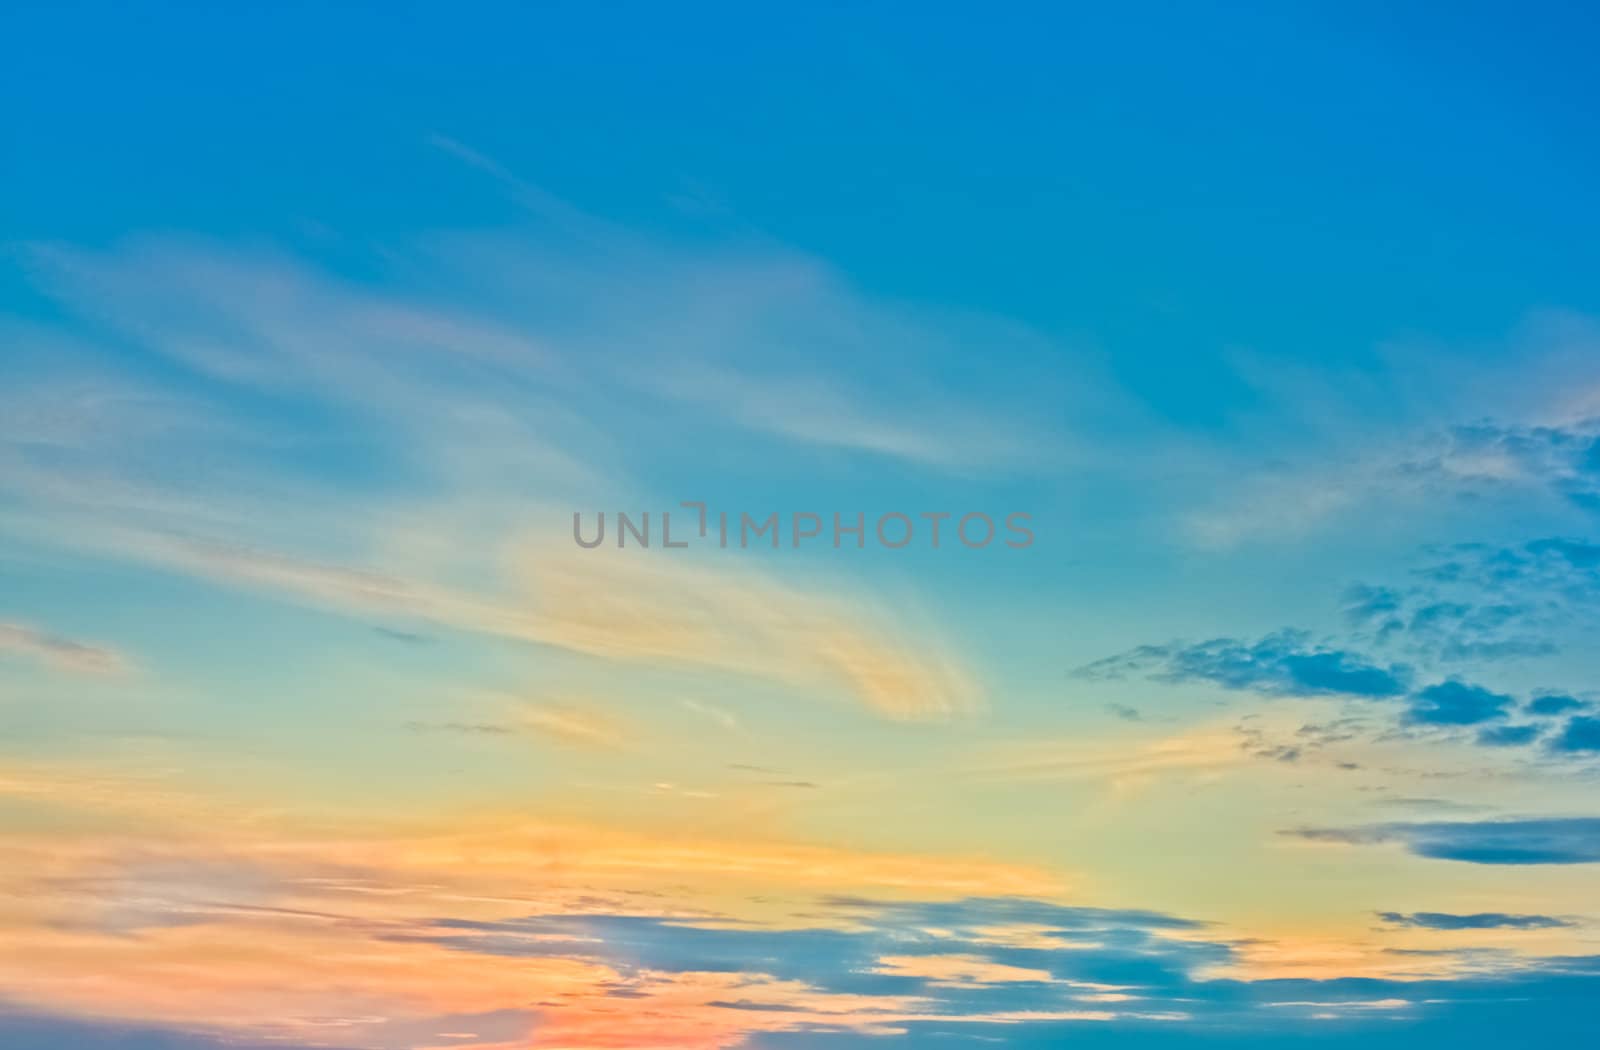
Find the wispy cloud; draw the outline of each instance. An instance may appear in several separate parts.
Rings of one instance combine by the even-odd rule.
[[[504,717],[493,721],[409,721],[406,728],[419,732],[444,733],[491,738],[503,738],[528,735],[566,746],[607,750],[623,747],[631,741],[633,734],[621,720],[590,705],[528,702],[511,697],[496,698],[497,705],[503,709]]]
[[[811,445],[873,454],[922,466],[964,473],[1041,465],[1041,454],[1048,454],[1037,438],[997,425],[996,421],[958,402],[927,395],[915,409],[870,407],[860,393],[851,394],[829,381],[804,372],[766,377],[740,375],[715,366],[674,370],[658,379],[658,388],[676,398],[723,413],[741,426]],[[928,425],[930,417],[941,421],[936,428]]]
[[[1482,514],[1487,506],[1533,505],[1548,513],[1590,515],[1600,508],[1600,460],[1595,454],[1600,433],[1600,373],[1594,366],[1600,330],[1592,318],[1561,312],[1535,312],[1505,338],[1500,364],[1481,359],[1463,368],[1461,357],[1394,345],[1382,347],[1383,369],[1344,373],[1321,371],[1312,382],[1298,365],[1252,360],[1244,376],[1274,408],[1239,427],[1237,449],[1219,446],[1217,482],[1177,516],[1185,536],[1202,547],[1235,548],[1254,541],[1299,542],[1341,526],[1372,530],[1375,520],[1362,515],[1374,507],[1391,508],[1393,529],[1408,530],[1453,514]],[[1274,450],[1270,458],[1259,457],[1261,447]]]
[[[525,706],[516,723],[535,733],[562,743],[582,747],[612,749],[622,746],[628,739],[627,731],[620,721],[595,710],[575,705],[557,704],[538,704]]]
[[[1199,727],[1155,739],[1127,740],[1041,739],[998,745],[975,759],[967,773],[976,778],[1030,782],[1043,781],[1087,780],[1121,784],[1167,775],[1206,776],[1250,761],[1247,740],[1231,727]]]
[[[104,675],[124,671],[132,665],[120,652],[107,647],[48,633],[30,625],[16,622],[0,622],[0,653],[8,653],[31,658],[60,669],[78,673]]]
[[[1445,931],[1501,929],[1537,930],[1572,927],[1577,924],[1572,921],[1544,915],[1489,913],[1455,914],[1432,912],[1402,913],[1380,911],[1379,916],[1384,922],[1394,926]]]
[[[175,470],[176,458],[130,463],[125,452],[145,444],[115,430],[75,434],[72,456],[46,459],[35,436],[1,432],[0,482],[21,499],[0,525],[39,543],[118,557],[385,623],[413,635],[412,624],[506,637],[626,663],[697,668],[850,695],[887,718],[944,718],[980,706],[980,692],[949,644],[925,623],[903,623],[851,586],[832,594],[745,566],[720,568],[595,556],[580,562],[553,548],[565,529],[553,507],[612,502],[635,485],[605,431],[605,418],[625,427],[641,403],[716,410],[723,426],[763,428],[790,439],[965,470],[1003,458],[1017,427],[974,417],[963,430],[956,407],[885,402],[869,382],[840,378],[796,401],[792,382],[736,367],[748,335],[775,338],[779,318],[836,316],[815,297],[849,300],[841,331],[894,333],[908,363],[921,351],[898,310],[882,317],[827,278],[779,279],[761,296],[734,294],[755,267],[677,261],[661,246],[644,247],[623,274],[601,275],[577,299],[630,294],[637,309],[666,311],[655,333],[715,331],[715,346],[661,348],[673,366],[720,377],[724,387],[665,383],[663,362],[597,364],[590,344],[604,335],[551,324],[528,300],[570,292],[530,284],[516,307],[456,306],[448,296],[380,292],[271,253],[242,253],[200,243],[147,241],[102,254],[52,246],[35,251],[36,271],[68,307],[184,370],[181,381],[123,380],[181,403],[200,425],[230,434],[195,471]],[[731,326],[684,324],[679,286],[688,273],[693,289],[738,314]],[[354,483],[315,451],[325,441],[374,465],[396,485]],[[600,310],[595,316],[642,321],[630,311]],[[30,380],[51,390],[49,368]],[[550,537],[530,539],[530,530],[547,523]],[[522,256],[530,274],[553,271]],[[554,272],[590,273],[577,263]],[[639,484],[629,502],[648,498]]]

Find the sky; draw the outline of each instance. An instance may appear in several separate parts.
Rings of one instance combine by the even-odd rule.
[[[1356,1047],[1581,1046],[1600,1034],[1600,446],[1600,157],[1593,13],[1568,4],[1021,5],[994,12],[935,5],[117,5],[11,3],[0,16],[0,1018],[0,1044],[25,1050],[440,1050]]]

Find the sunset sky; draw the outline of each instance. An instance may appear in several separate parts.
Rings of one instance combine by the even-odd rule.
[[[1596,15],[1567,4],[1146,4],[993,9],[936,5],[132,5],[19,3],[0,14],[0,1037],[6,1050],[733,1050],[1580,1047],[1600,1036],[1600,76]],[[777,546],[700,539],[689,504],[781,523]],[[686,548],[616,546],[618,511],[695,538]],[[953,530],[970,513],[998,524],[994,543],[968,547]],[[910,519],[912,541],[895,549],[872,533],[884,514]],[[865,542],[831,543],[833,516],[865,522]],[[593,550],[573,540],[605,513],[613,532]],[[817,515],[822,538],[792,543],[794,514]]]

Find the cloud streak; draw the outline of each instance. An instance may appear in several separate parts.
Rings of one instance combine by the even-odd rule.
[[[0,622],[0,652],[28,657],[62,670],[89,675],[110,675],[130,669],[130,661],[121,653],[108,647],[48,633],[28,624],[13,622]]]
[[[1301,828],[1285,833],[1308,841],[1352,845],[1397,844],[1418,857],[1483,865],[1558,865],[1600,863],[1600,818],[1572,817],[1560,818],[1457,822],[1396,823],[1340,828]]]
[[[1394,926],[1442,931],[1459,931],[1497,929],[1540,930],[1572,927],[1576,924],[1572,921],[1544,915],[1510,914],[1496,912],[1464,914],[1429,912],[1406,913],[1380,912],[1379,916],[1384,922]]]

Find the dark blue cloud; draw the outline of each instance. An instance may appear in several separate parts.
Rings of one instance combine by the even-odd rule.
[[[21,1011],[13,1012],[0,1005],[0,1046],[8,1050],[267,1050],[267,1043],[223,1038],[145,1024],[126,1024]],[[269,1045],[276,1050],[310,1050],[309,1044],[275,1042]]]
[[[1209,982],[1201,990],[1205,998],[1181,1004],[1186,1013],[1176,1022],[1126,1017],[1111,1023],[1039,1021],[998,1026],[939,1020],[911,1022],[897,1035],[866,1034],[810,1027],[752,1036],[746,1044],[751,1050],[920,1050],[929,1046],[958,1050],[1272,1050],[1502,1050],[1528,1048],[1567,1050],[1593,1045],[1600,1028],[1593,1005],[1600,1000],[1600,977],[1593,972],[1592,960],[1558,959],[1531,963],[1520,970],[1449,980],[1282,980],[1253,982]]]
[[[1355,653],[1312,643],[1307,632],[1283,629],[1252,643],[1222,637],[1201,643],[1145,646],[1091,664],[1077,672],[1088,678],[1117,678],[1140,673],[1168,682],[1207,682],[1224,688],[1295,697],[1338,696],[1385,699],[1406,693],[1411,671],[1403,665],[1378,665]]]
[[[1593,1002],[1600,996],[1600,959],[1485,955],[1466,977],[1430,977],[1426,969],[1403,978],[1249,979],[1224,975],[1237,960],[1233,943],[1218,938],[1207,924],[1154,911],[1073,907],[1024,898],[978,898],[945,902],[882,902],[860,898],[825,898],[813,918],[825,925],[802,929],[770,929],[712,917],[700,920],[647,915],[539,915],[505,921],[440,920],[425,931],[391,938],[507,957],[557,957],[599,962],[620,974],[607,993],[617,999],[647,1002],[649,984],[663,972],[724,972],[799,981],[818,991],[862,996],[915,996],[922,1019],[894,1026],[904,1032],[865,1036],[840,1023],[799,1023],[787,1035],[753,1034],[742,1045],[772,1050],[886,1050],[888,1047],[996,1043],[1015,1048],[1091,1049],[1318,1046],[1323,1050],[1505,1045],[1504,1031],[1516,1030],[1519,1045],[1545,1033],[1568,1038],[1579,1023],[1593,1027]],[[225,1050],[217,1039],[148,1027],[121,1027],[61,1018],[8,1015],[0,1008],[0,1045],[8,1050]],[[476,1031],[497,1041],[520,1041],[537,1024],[537,1009],[381,1023],[362,1032],[362,1046],[442,1045],[440,1033]],[[892,972],[886,957],[958,955],[1044,974],[1017,980],[948,981]],[[1468,930],[1564,926],[1554,917],[1514,914],[1385,914],[1387,920],[1418,927]],[[1517,1022],[1513,1029],[1501,1029],[1499,1044],[1430,1040],[1477,1031],[1454,1023],[1460,1011],[1480,1023]],[[717,1004],[730,1011],[784,1011],[784,1004],[732,994]],[[1056,1013],[1109,1016],[1108,1023],[1062,1022],[1042,1019]],[[871,1007],[855,1006],[851,1017],[871,1019]],[[1113,985],[1119,996],[1111,1001],[1099,994]],[[1011,1015],[1009,1024],[992,1024],[995,1014]],[[1394,1033],[1405,1032],[1399,1044],[1382,1042]],[[247,1043],[227,1042],[228,1050],[245,1050]]]
[[[1431,912],[1406,913],[1382,912],[1378,916],[1391,925],[1446,931],[1497,929],[1544,929],[1570,927],[1576,925],[1573,921],[1541,915],[1494,913],[1455,914]]]
[[[1551,717],[1581,709],[1586,706],[1583,702],[1571,696],[1560,694],[1544,694],[1531,699],[1525,706],[1526,714],[1537,717]]]
[[[960,954],[1047,973],[1055,983],[1135,985],[1165,996],[1189,985],[1193,972],[1232,961],[1232,946],[1191,936],[1205,924],[1155,912],[1068,907],[1030,899],[977,898],[948,902],[882,902],[856,898],[825,899],[830,925],[799,929],[754,928],[732,923],[631,915],[537,916],[494,922],[445,919],[433,924],[439,934],[398,936],[402,940],[422,940],[458,950],[500,956],[575,958],[608,964],[626,975],[649,971],[755,973],[804,982],[826,992],[862,995],[919,995],[943,1002],[949,1011],[970,1012],[996,1008],[978,1001],[1010,996],[1019,1010],[1047,1002],[1063,1008],[1075,994],[1069,984],[956,990],[922,977],[880,972],[881,957]],[[989,931],[1004,925],[1024,925],[1048,937],[1056,947],[1018,946],[995,941]]]
[[[968,898],[944,902],[887,902],[865,897],[834,896],[823,899],[823,903],[830,908],[863,912],[893,924],[928,924],[953,929],[972,930],[1003,923],[1029,924],[1070,931],[1099,931],[1114,927],[1172,931],[1192,931],[1206,928],[1208,924],[1201,921],[1143,909],[1111,909],[1077,906],[1064,906],[1031,898],[1013,897],[991,898]]]
[[[1406,980],[1363,978],[1249,980],[1225,975],[1238,959],[1235,945],[1214,935],[1207,924],[1158,912],[1072,907],[1024,898],[979,898],[942,902],[892,902],[840,897],[821,900],[812,928],[774,929],[734,922],[633,915],[536,916],[506,921],[443,920],[428,934],[403,937],[490,955],[576,958],[610,965],[621,974],[614,995],[631,996],[654,975],[664,972],[737,972],[795,981],[822,992],[868,996],[916,996],[923,1021],[908,1023],[903,1043],[907,1048],[969,1040],[1023,1047],[1081,1046],[1104,1033],[1105,1049],[1146,1046],[1237,1046],[1245,1035],[1264,1048],[1309,1035],[1357,1039],[1350,1046],[1368,1050],[1365,1025],[1381,1015],[1380,1028],[1435,1019],[1445,1003],[1549,1000],[1560,1011],[1600,991],[1600,959],[1522,959],[1508,954],[1484,956],[1467,979],[1430,978],[1425,969]],[[883,961],[888,957],[959,956],[1041,974],[1017,980],[949,981],[896,972]],[[1536,928],[1563,923],[1547,916],[1394,914],[1385,917],[1409,925],[1459,929]],[[747,1045],[777,1047],[853,1047],[857,1035],[837,1023],[798,1026],[796,1041],[754,1034]],[[975,1023],[999,1014],[1047,1016],[1055,1012],[1110,1016],[1109,1024],[1063,1024],[1022,1019],[1002,1026]],[[783,1007],[732,995],[720,1004],[726,1009],[765,1012]],[[893,1036],[875,1036],[861,1048],[893,1045]],[[1113,985],[1119,997],[1109,1001],[1098,993]]]
[[[1464,544],[1435,549],[1436,560],[1415,572],[1422,585],[1415,593],[1431,601],[1445,597],[1472,605],[1516,610],[1516,617],[1535,627],[1548,627],[1556,619],[1592,609],[1600,596],[1600,544],[1558,537],[1547,537],[1517,545],[1501,547],[1479,544]]]
[[[1514,705],[1514,698],[1456,680],[1450,680],[1421,690],[1412,697],[1404,718],[1408,724],[1429,725],[1472,725],[1504,717],[1508,709]]]
[[[1600,817],[1465,822],[1394,823],[1345,828],[1301,828],[1286,833],[1311,840],[1357,844],[1399,843],[1416,856],[1488,865],[1531,865],[1593,863],[1600,862]]]
[[[1389,635],[1402,631],[1413,648],[1444,662],[1493,661],[1547,654],[1556,649],[1548,639],[1527,633],[1527,623],[1533,611],[1529,606],[1510,602],[1480,603],[1435,599],[1417,601],[1407,614],[1385,623]]]
[[[1553,750],[1564,753],[1591,753],[1600,752],[1600,717],[1586,716],[1574,716],[1568,720],[1558,736],[1551,741],[1550,745]]]
[[[450,1033],[473,1032],[483,1041],[522,1043],[535,1024],[538,1014],[531,1010],[502,1010],[464,1014],[447,1014],[399,1019],[372,1018],[361,1026],[360,1038],[349,1041],[330,1041],[331,1033],[318,1033],[318,1038],[309,1042],[279,1038],[216,1035],[145,1023],[127,1024],[92,1018],[80,1018],[11,1009],[0,1003],[0,1048],[7,1050],[313,1050],[369,1050],[374,1047],[442,1046],[452,1042]]]
[[[1528,745],[1537,739],[1541,731],[1540,726],[1529,724],[1496,726],[1483,729],[1477,735],[1477,743],[1482,746],[1495,747],[1511,747]]]
[[[1346,697],[1375,700],[1406,699],[1400,721],[1409,726],[1457,727],[1478,726],[1506,718],[1517,706],[1515,698],[1454,677],[1409,694],[1410,668],[1403,664],[1382,665],[1354,651],[1312,643],[1305,632],[1284,629],[1249,643],[1223,637],[1200,643],[1140,647],[1081,667],[1075,674],[1089,679],[1114,679],[1136,674],[1171,683],[1204,682],[1227,688],[1285,697]],[[1543,730],[1533,724],[1484,728],[1478,735],[1478,744],[1495,747],[1525,746],[1536,740]],[[1300,758],[1300,749],[1285,745],[1270,753],[1258,749],[1255,753],[1290,761]],[[1389,592],[1359,591],[1356,596],[1368,606],[1387,604]],[[1320,742],[1314,735],[1316,727],[1308,726],[1300,731],[1312,747],[1354,736],[1350,731]],[[1541,697],[1540,712],[1560,707],[1561,700]]]
[[[1463,544],[1430,549],[1431,561],[1413,572],[1413,582],[1402,588],[1358,585],[1345,592],[1344,609],[1359,642],[1381,647],[1396,646],[1420,659],[1445,662],[1494,661],[1545,655],[1577,640],[1600,611],[1600,544],[1561,538],[1545,538],[1514,546]]]

